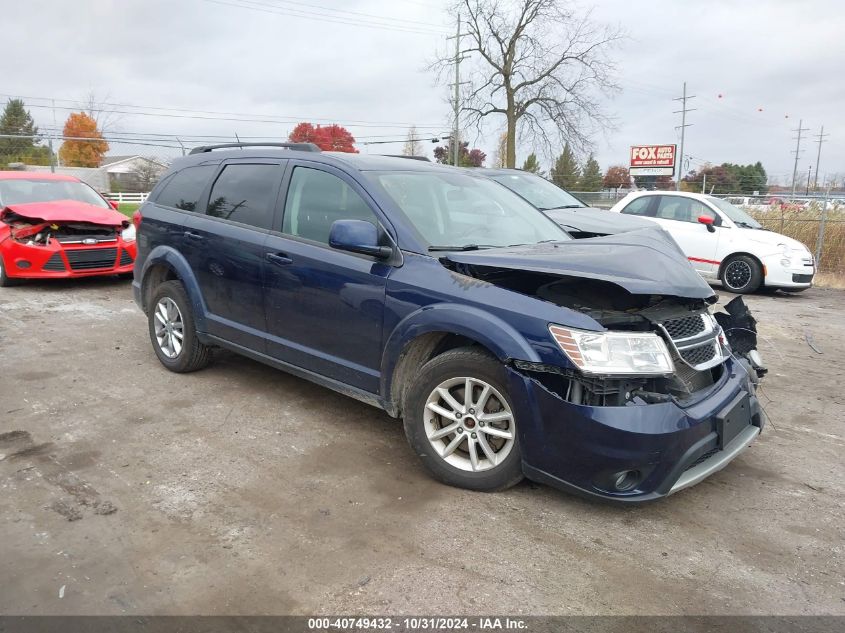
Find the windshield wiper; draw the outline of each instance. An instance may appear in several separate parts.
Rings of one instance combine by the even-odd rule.
[[[751,229],[756,229],[761,227],[756,226],[744,221],[735,221],[736,224],[743,227]]]
[[[469,251],[478,250],[484,248],[495,248],[497,247],[492,245],[468,244],[467,245],[457,246],[450,246],[436,245],[428,247],[428,251]]]
[[[542,211],[546,211],[560,209],[583,208],[587,208],[583,205],[577,204],[571,204],[569,205],[565,205],[553,207],[538,207],[538,210]]]

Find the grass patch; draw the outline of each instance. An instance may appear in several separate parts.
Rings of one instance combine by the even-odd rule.
[[[119,203],[118,208],[119,212],[129,217],[141,206],[137,203]]]
[[[816,250],[820,221],[820,209],[813,207],[798,211],[786,211],[782,213],[778,210],[753,213],[754,217],[766,228],[798,240],[807,246],[813,254]],[[825,226],[825,231],[819,265],[819,272],[834,273],[833,278],[845,276],[845,214],[840,211],[828,211]]]

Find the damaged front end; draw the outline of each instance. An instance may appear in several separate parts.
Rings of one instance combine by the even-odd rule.
[[[534,427],[525,436],[543,438],[542,444],[524,446],[524,468],[528,477],[582,494],[626,501],[650,501],[695,484],[724,466],[751,442],[764,426],[764,415],[755,394],[757,384],[766,371],[756,347],[756,323],[740,297],[727,304],[725,312],[709,312],[717,298],[709,287],[695,288],[692,280],[675,271],[682,284],[689,284],[695,291],[676,294],[656,292],[658,285],[650,283],[642,269],[626,271],[631,284],[612,282],[607,263],[601,275],[576,275],[569,269],[557,272],[547,265],[518,269],[508,263],[474,260],[461,254],[462,261],[446,260],[443,264],[455,272],[589,316],[599,327],[594,330],[577,330],[562,322],[548,324],[548,335],[563,355],[549,363],[512,359],[507,369],[514,391],[527,390],[530,407],[525,416]],[[684,260],[684,269],[698,276]]]

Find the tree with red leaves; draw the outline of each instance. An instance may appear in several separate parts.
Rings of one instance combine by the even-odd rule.
[[[295,126],[289,135],[289,142],[307,142],[315,144],[323,151],[334,151],[352,153],[358,153],[354,146],[355,140],[351,133],[342,126],[335,124],[327,126],[314,126],[308,122],[301,122]]]

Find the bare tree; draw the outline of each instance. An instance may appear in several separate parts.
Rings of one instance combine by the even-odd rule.
[[[141,157],[136,163],[135,169],[132,172],[136,178],[139,191],[144,192],[149,192],[158,181],[165,170],[166,166],[151,159]]]
[[[506,121],[506,166],[515,167],[517,134],[535,146],[543,147],[548,154],[566,142],[582,152],[589,147],[591,132],[610,125],[599,104],[599,95],[617,90],[611,76],[614,67],[607,55],[612,44],[622,37],[618,29],[595,24],[588,13],[580,15],[564,0],[457,0],[452,12],[460,15],[469,28],[463,54],[469,53],[474,65],[469,78],[469,87],[464,93],[462,111],[467,114],[467,123],[480,130],[484,120],[491,116],[503,116]],[[436,71],[445,71],[453,60],[445,56],[433,63]]]
[[[106,93],[101,99],[92,88],[86,95],[82,103],[81,109],[97,123],[97,128],[104,134],[113,131],[115,127],[123,117],[113,107],[109,102],[111,98],[110,93]]]
[[[424,156],[424,151],[421,143],[418,139],[417,127],[412,125],[408,131],[407,139],[403,147],[402,155],[409,156]]]

